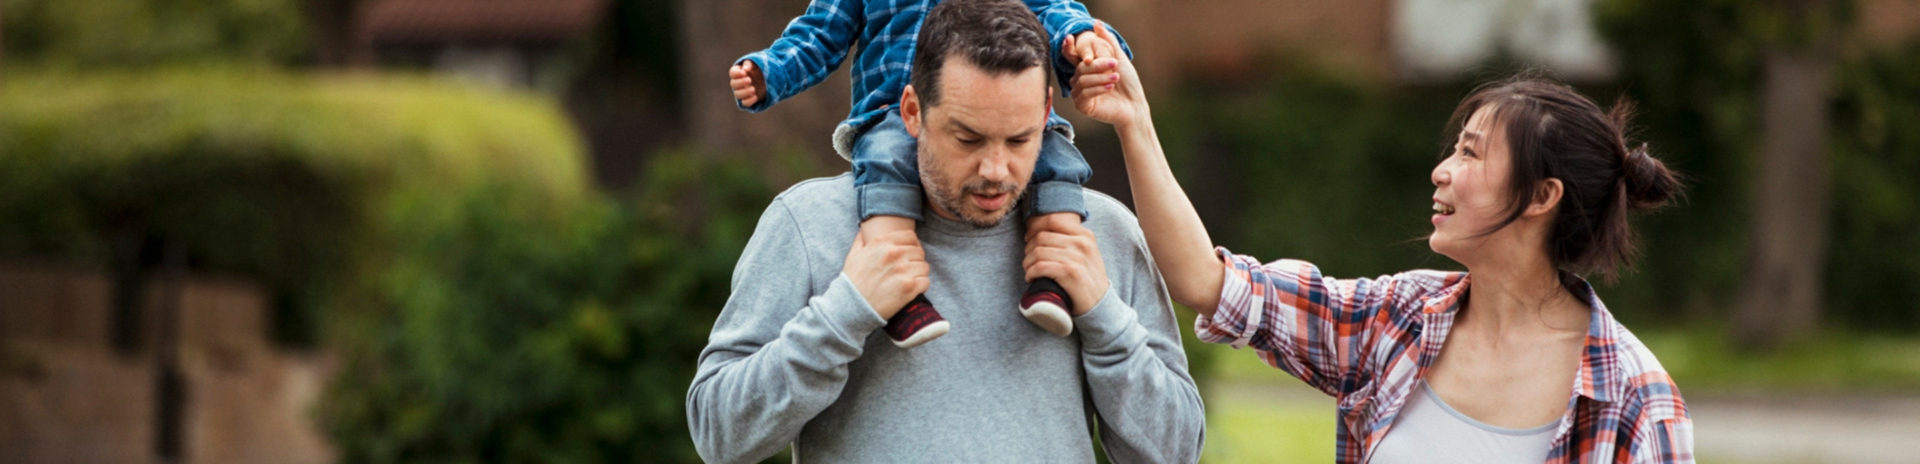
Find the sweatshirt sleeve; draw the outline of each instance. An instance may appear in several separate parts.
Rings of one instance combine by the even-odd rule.
[[[857,40],[863,23],[863,0],[813,0],[802,15],[793,19],[769,48],[740,57],[734,62],[752,61],[761,69],[765,80],[766,94],[752,106],[743,105],[736,101],[736,105],[749,112],[760,112],[821,82],[843,63]]]
[[[755,462],[773,455],[793,441],[803,426],[837,399],[848,379],[848,364],[861,356],[867,336],[885,324],[843,273],[838,275],[820,295],[813,295],[810,268],[803,236],[787,206],[778,198],[762,216],[737,265],[732,280],[732,293],[714,324],[707,347],[701,353],[686,405],[691,434],[702,460],[717,463]]]
[[[1204,441],[1205,415],[1200,395],[1190,374],[1170,296],[1146,250],[1144,240],[1134,234],[1131,241],[1110,240],[1101,244],[1111,277],[1123,275],[1089,312],[1074,319],[1082,345],[1082,363],[1099,417],[1101,440],[1113,462],[1189,463],[1198,461]],[[1126,274],[1112,272],[1119,265],[1129,266]],[[1106,251],[1107,247],[1128,248],[1122,252]]]

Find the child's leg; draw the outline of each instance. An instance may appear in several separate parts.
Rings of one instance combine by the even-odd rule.
[[[1087,215],[1082,186],[1092,172],[1081,154],[1061,129],[1050,128],[1043,136],[1042,148],[1030,183],[1031,213],[1028,219],[1030,228],[1040,227],[1045,221],[1083,221]],[[1047,277],[1031,282],[1021,301],[1021,313],[1035,324],[1058,336],[1065,336],[1072,331],[1071,309],[1072,300],[1058,283]]]
[[[860,233],[868,236],[900,230],[912,232],[920,215],[923,195],[917,170],[916,141],[907,131],[897,112],[891,112],[881,121],[859,136],[853,145],[852,157],[858,208],[861,218]],[[903,348],[909,348],[939,337],[948,331],[949,324],[921,294],[889,320],[885,329],[894,343]]]

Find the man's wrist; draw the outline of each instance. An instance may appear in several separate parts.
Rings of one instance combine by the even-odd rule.
[[[1076,308],[1072,308],[1073,312],[1071,316],[1076,317],[1084,315],[1092,311],[1111,289],[1110,285],[1105,287],[1093,289],[1092,295],[1096,296],[1096,298],[1078,298],[1074,301]]]

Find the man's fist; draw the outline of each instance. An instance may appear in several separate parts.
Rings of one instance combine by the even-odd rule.
[[[1030,222],[1026,235],[1026,251],[1023,266],[1026,280],[1031,281],[1043,277],[1053,278],[1066,290],[1074,305],[1070,310],[1073,316],[1084,315],[1105,295],[1110,286],[1095,235],[1081,224],[1077,215],[1047,215]]]
[[[883,319],[889,319],[916,296],[925,292],[930,284],[930,269],[916,235],[910,230],[881,233],[869,238],[866,234],[857,235],[843,267],[843,272],[860,293]]]

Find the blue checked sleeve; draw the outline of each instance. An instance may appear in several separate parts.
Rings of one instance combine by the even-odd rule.
[[[768,49],[748,54],[734,62],[751,61],[765,73],[766,94],[753,106],[735,104],[750,112],[764,111],[780,101],[800,93],[821,82],[843,63],[858,37],[858,32],[863,26],[863,0],[813,0],[802,15],[791,21],[778,39]]]
[[[1076,64],[1068,61],[1063,55],[1061,46],[1067,37],[1083,32],[1092,30],[1095,24],[1094,19],[1083,4],[1077,1],[1067,0],[1025,0],[1026,5],[1035,12],[1051,37],[1049,50],[1053,58],[1053,67],[1056,79],[1060,86],[1061,96],[1070,96],[1072,78],[1075,74]],[[1134,56],[1125,38],[1108,23],[1108,28],[1120,42],[1121,49],[1130,59]]]

